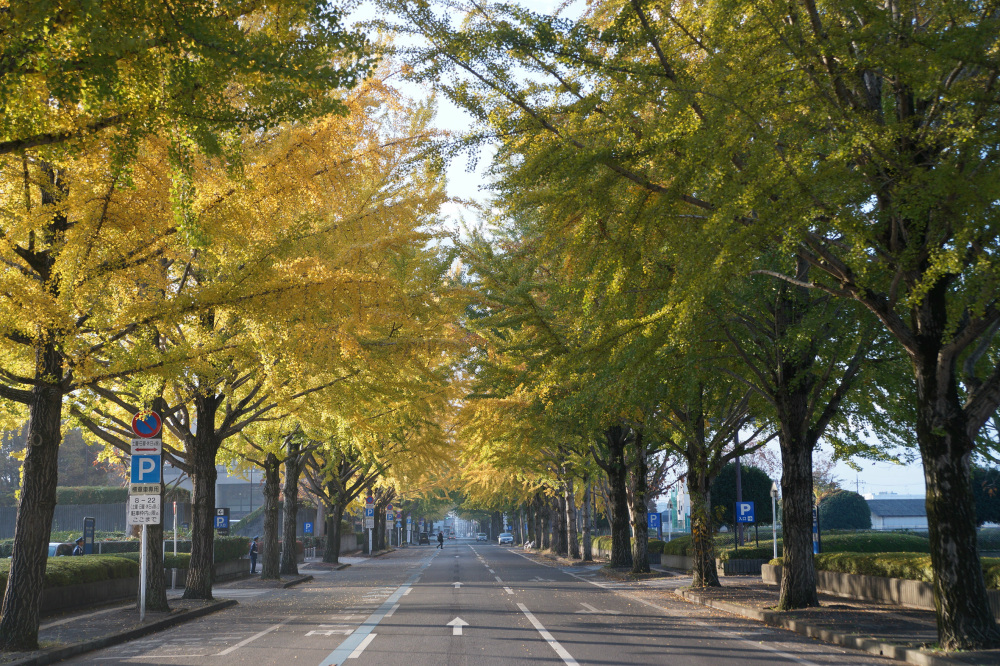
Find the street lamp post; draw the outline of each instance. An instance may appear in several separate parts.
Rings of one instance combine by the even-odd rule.
[[[775,559],[778,557],[776,539],[776,525],[777,521],[776,506],[776,501],[778,497],[778,490],[777,483],[773,481],[770,493],[772,500],[772,529],[773,551],[773,556]]]

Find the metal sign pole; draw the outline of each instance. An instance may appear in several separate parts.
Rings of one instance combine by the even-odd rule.
[[[177,554],[177,536],[178,526],[177,503],[175,500],[173,503],[173,553],[175,557]],[[171,589],[176,589],[176,567],[172,567],[172,582]]]
[[[140,570],[140,622],[144,621],[146,607],[147,557],[146,549],[147,543],[147,524],[144,523],[142,527],[141,539]]]

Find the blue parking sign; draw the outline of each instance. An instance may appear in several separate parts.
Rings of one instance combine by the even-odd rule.
[[[304,534],[312,534],[313,532],[313,523],[311,522],[304,522],[303,529],[304,527]]]
[[[736,523],[755,523],[755,518],[754,514],[755,508],[754,502],[736,502]]]
[[[131,483],[135,484],[150,483],[161,483],[161,456],[155,455],[133,455],[131,458]]]
[[[648,529],[653,530],[658,529],[660,524],[660,515],[657,513],[647,513],[647,521]]]

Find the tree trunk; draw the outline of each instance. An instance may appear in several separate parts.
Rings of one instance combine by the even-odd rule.
[[[549,550],[553,545],[552,533],[551,506],[548,498],[542,497],[542,542],[541,546],[543,550]]]
[[[813,446],[783,427],[780,439],[782,462],[783,560],[781,587],[778,610],[788,610],[818,605],[812,536],[812,462]]]
[[[161,509],[161,521],[156,525],[151,524],[147,526],[146,558],[147,569],[146,574],[146,609],[155,612],[166,612],[170,611],[167,596],[167,589],[163,561],[163,513]],[[161,486],[161,507],[163,506],[162,485]],[[141,589],[136,591],[141,595]]]
[[[540,496],[536,494],[533,500],[534,514],[535,541],[533,545],[534,549],[542,549],[545,538],[544,533],[545,529],[544,524],[544,510]]]
[[[341,541],[341,525],[344,508],[342,504],[335,504],[328,507],[327,536],[326,546],[324,553],[323,562],[338,564],[339,560]]]
[[[54,346],[49,342],[37,352],[35,374],[39,383],[32,388],[27,433],[27,452],[23,467],[23,479],[15,526],[14,543],[0,621],[0,650],[25,651],[37,649],[41,599],[52,521],[56,500],[58,465],[58,451],[61,441],[61,412],[63,392],[58,384],[42,383],[44,377],[62,377],[61,359]]]
[[[934,572],[935,605],[940,647],[946,650],[970,650],[996,647],[1000,642],[1000,632],[991,612],[977,547],[976,520],[970,473],[970,458],[975,444],[967,433],[968,423],[954,380],[955,369],[939,367],[938,353],[914,360],[917,389],[917,437],[924,467],[931,559]],[[939,380],[943,375],[952,381]]]
[[[300,460],[299,439],[296,433],[286,439],[286,455],[284,463],[285,473],[285,482],[283,488],[283,514],[284,518],[283,533],[283,542],[288,543],[294,541],[296,536],[298,503],[298,488],[302,465]],[[281,557],[279,574],[293,576],[298,575],[296,552],[283,549]],[[318,532],[321,525],[325,524],[322,514],[323,506],[321,502],[318,508],[315,528]]]
[[[648,551],[647,482],[648,467],[646,447],[643,432],[639,430],[635,433],[632,459],[629,466],[630,484],[633,490],[632,495],[632,506],[631,523],[634,540],[632,544],[632,573],[649,573]]]
[[[711,480],[706,473],[689,469],[688,478],[688,488],[691,505],[691,525],[692,541],[695,549],[692,587],[721,587],[716,567],[710,512],[711,508]]]
[[[532,501],[525,504],[527,536],[526,543],[534,543],[537,539],[535,527],[535,513],[534,502]]]
[[[197,396],[195,400],[198,428],[186,446],[188,458],[191,462],[193,483],[191,535],[192,545],[188,574],[185,583],[184,599],[212,599],[214,547],[214,520],[217,473],[215,462],[220,443],[213,428],[219,399],[214,396]]]
[[[569,530],[566,520],[567,512],[564,494],[560,493],[553,498],[553,510],[555,514],[555,521],[557,533],[557,543],[554,549],[559,556],[568,556],[568,534]]]
[[[608,458],[606,462],[606,471],[608,479],[610,507],[609,507],[612,543],[610,562],[611,567],[632,567],[633,559],[630,544],[630,526],[627,497],[625,449],[631,434],[627,428],[615,426],[604,432],[608,448]]]
[[[263,514],[263,548],[260,554],[261,560],[261,579],[280,579],[279,559],[279,536],[278,532],[279,514],[280,472],[280,460],[272,453],[268,453],[265,458],[263,467],[264,477],[263,493],[264,497]],[[292,539],[283,543],[284,553],[291,553],[294,560],[295,554],[295,524],[292,522]]]
[[[592,541],[591,532],[591,487],[588,479],[584,480],[585,485],[583,505],[583,550],[582,557],[583,561],[593,561]]]
[[[572,479],[568,477],[565,484],[565,499],[564,501],[566,509],[565,514],[566,518],[568,542],[568,555],[574,559],[580,559],[580,547],[577,529],[577,513],[575,503],[575,499],[574,484]]]

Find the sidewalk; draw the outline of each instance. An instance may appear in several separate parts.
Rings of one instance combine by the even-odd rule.
[[[689,601],[786,629],[827,642],[923,666],[941,666],[959,664],[974,664],[986,666],[1000,666],[1000,650],[947,653],[932,649],[937,642],[936,618],[933,611],[908,608],[819,594],[819,608],[780,612],[771,610],[778,604],[779,587],[763,583],[757,576],[728,576],[720,578],[722,588],[681,588],[675,593]]]
[[[0,664],[7,666],[38,666],[55,663],[76,655],[133,640],[236,605],[237,599],[218,599],[211,601],[182,599],[183,587],[175,590],[166,590],[171,612],[146,612],[144,622],[139,622],[139,614],[135,602],[96,609],[83,609],[43,619],[40,626],[39,643],[44,648],[35,652],[13,653],[0,653]],[[215,585],[213,589],[223,597],[225,588],[283,588],[313,579],[308,574],[279,581],[263,581],[255,577]]]

